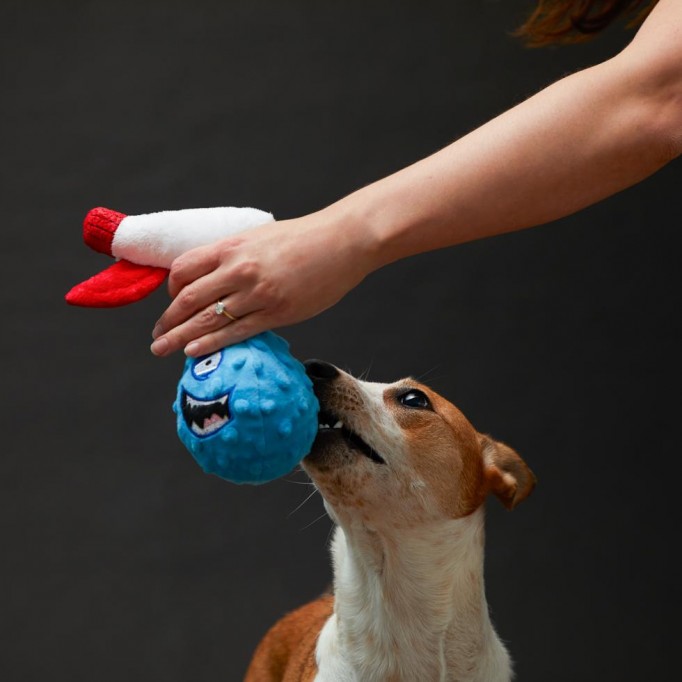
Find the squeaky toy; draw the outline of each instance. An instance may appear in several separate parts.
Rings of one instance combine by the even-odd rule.
[[[287,341],[273,332],[266,332],[201,358],[187,358],[174,403],[178,436],[204,471],[236,483],[263,483],[282,476],[291,471],[310,450],[318,428],[319,405],[303,366],[290,352]],[[90,307],[111,307],[129,304],[147,296],[162,284],[174,259],[185,251],[274,220],[271,214],[252,208],[219,207],[162,212],[130,216],[104,208],[95,208],[86,215],[83,228],[84,242],[95,250],[117,258],[115,263],[98,274],[72,288],[65,297],[69,304]]]
[[[266,332],[202,358],[187,358],[173,408],[177,415],[177,434],[204,471],[238,482],[254,483],[271,480],[290,472],[309,451],[318,429],[317,401],[311,389],[311,383],[301,364],[290,356],[286,340],[271,332]]]

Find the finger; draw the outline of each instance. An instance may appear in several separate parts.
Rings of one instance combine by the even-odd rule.
[[[190,283],[202,277],[215,270],[219,263],[219,257],[217,249],[211,244],[193,249],[177,257],[171,265],[168,281],[168,289],[170,296],[174,298]]]
[[[178,326],[187,321],[194,315],[228,295],[232,289],[224,277],[214,271],[185,286],[179,294],[175,297],[166,310],[157,321],[151,336],[156,339]]]
[[[249,306],[246,294],[236,294],[223,299],[225,310],[232,317],[216,313],[216,303],[211,303],[182,323],[155,339],[151,346],[151,353],[160,356],[165,356],[183,348],[193,340],[199,338],[216,331],[235,322],[230,318],[234,317],[237,321],[242,317],[256,311],[255,305]]]
[[[238,320],[205,335],[190,342],[184,349],[186,355],[190,357],[199,357],[216,351],[224,347],[240,342],[267,330],[272,327],[272,319],[263,309],[246,315]]]

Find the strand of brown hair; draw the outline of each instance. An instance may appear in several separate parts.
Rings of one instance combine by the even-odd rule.
[[[584,42],[608,26],[621,16],[631,14],[633,19],[627,25],[632,26],[639,24],[656,4],[657,0],[538,0],[537,6],[526,22],[515,32],[516,36],[523,38],[529,47],[540,47],[552,44]]]

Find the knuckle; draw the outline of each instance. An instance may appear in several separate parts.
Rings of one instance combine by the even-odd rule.
[[[231,236],[212,246],[209,257],[214,268],[233,262],[237,255],[240,243],[236,236]]]
[[[183,267],[181,266],[176,267],[174,263],[169,273],[168,282],[170,287],[176,287],[180,286],[183,280]]]
[[[193,267],[193,259],[186,253],[184,253],[175,258],[171,263],[169,277],[176,280],[186,279],[188,271]]]
[[[231,236],[224,239],[220,242],[217,250],[221,257],[228,257],[234,253],[240,242],[235,236]]]
[[[186,268],[187,268],[186,262],[181,256],[174,260],[169,271],[167,285],[169,292],[173,295],[180,291],[187,282]]]
[[[199,313],[196,317],[198,323],[202,329],[211,328],[215,327],[216,320],[216,316],[215,311],[211,308],[207,308]]]
[[[241,281],[252,281],[257,279],[259,269],[257,264],[252,261],[243,261],[235,266],[235,274]]]
[[[178,305],[181,310],[186,311],[191,311],[195,310],[197,297],[194,289],[188,287],[183,290],[178,296]]]
[[[265,281],[258,285],[255,293],[263,306],[269,309],[278,309],[283,306],[284,298],[278,287],[271,282]]]
[[[176,257],[172,262],[170,267],[171,275],[175,274],[176,275],[182,271],[186,266],[186,258],[185,253],[181,255]]]

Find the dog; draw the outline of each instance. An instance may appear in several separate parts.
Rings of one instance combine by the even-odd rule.
[[[269,630],[254,652],[244,682],[507,682],[513,678],[510,657],[491,624],[484,589],[484,500],[491,491],[510,510],[529,495],[535,484],[535,475],[513,449],[477,431],[453,404],[412,378],[389,384],[362,382],[331,364],[312,359],[304,364],[320,403],[319,433],[302,466],[321,493],[326,511],[336,525],[331,550],[334,570],[333,595],[327,595],[285,616]]]

